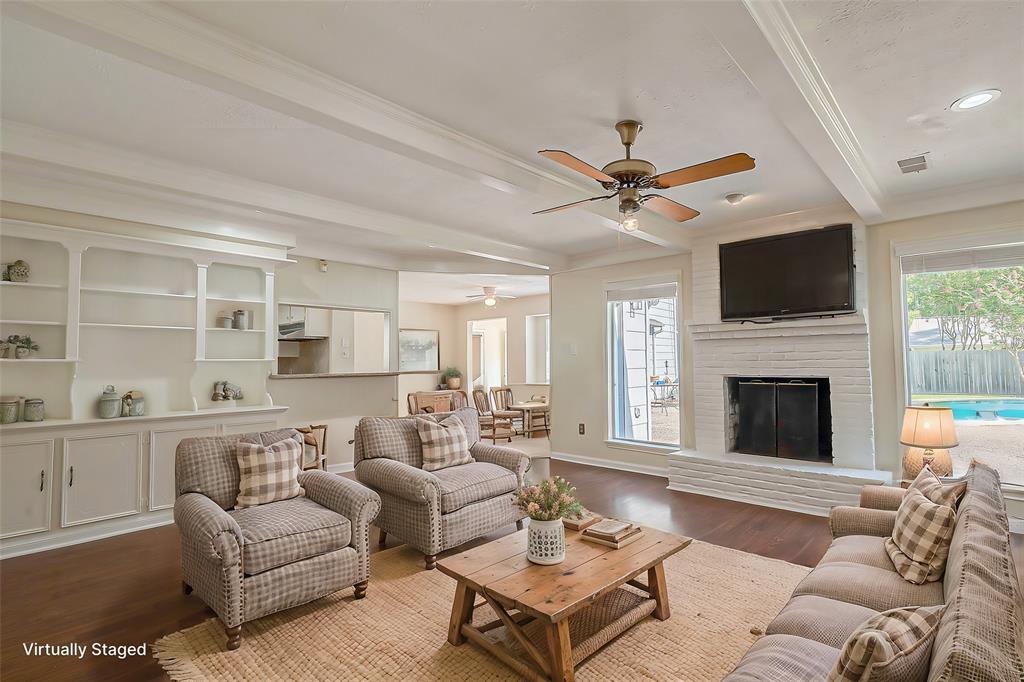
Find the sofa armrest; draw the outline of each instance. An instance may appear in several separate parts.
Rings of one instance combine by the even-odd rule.
[[[524,476],[531,464],[530,457],[518,449],[487,444],[481,441],[474,444],[470,450],[473,457],[478,461],[490,463],[506,468],[516,474],[520,487],[524,481]]]
[[[892,534],[896,516],[896,511],[844,506],[832,507],[829,516],[829,525],[833,538],[851,535],[865,535],[881,537],[886,537]]]
[[[897,511],[907,491],[899,487],[878,485],[869,485],[861,488],[860,497],[860,506],[863,508]]]
[[[397,461],[384,458],[373,458],[360,461],[355,468],[355,474],[358,481],[371,488],[389,493],[411,502],[423,504],[439,504],[441,495],[440,480],[432,473]]]
[[[381,508],[381,500],[379,495],[368,487],[340,476],[321,470],[312,470],[300,473],[299,482],[310,500],[349,519],[352,529],[350,544],[357,552],[358,564],[357,582],[369,578],[369,525],[377,516]]]
[[[209,498],[200,493],[184,493],[176,499],[173,512],[174,520],[182,535],[197,541],[204,540],[212,543],[219,535],[226,534],[235,540],[238,547],[243,545],[241,530],[234,518]]]

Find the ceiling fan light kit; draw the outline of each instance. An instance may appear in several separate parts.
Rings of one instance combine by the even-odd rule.
[[[642,208],[646,208],[678,222],[684,222],[700,215],[699,211],[657,194],[643,194],[645,190],[669,188],[753,169],[755,160],[744,152],[665,173],[658,174],[655,166],[647,160],[631,158],[631,149],[643,127],[639,121],[623,119],[614,126],[625,149],[625,158],[611,162],[599,170],[565,151],[557,150],[540,150],[539,154],[596,180],[606,190],[611,190],[611,194],[597,196],[535,212],[535,215],[553,212],[595,201],[603,201],[614,197],[618,198],[621,228],[629,233],[639,228],[639,221],[634,215]],[[744,195],[729,194],[726,199],[731,203],[738,203]],[[739,196],[740,200],[732,201],[732,196]]]
[[[499,299],[515,299],[515,296],[507,295],[500,295],[496,293],[496,287],[492,286],[482,286],[483,294],[471,295],[466,297],[471,302],[481,301],[487,307],[493,307],[497,305]]]

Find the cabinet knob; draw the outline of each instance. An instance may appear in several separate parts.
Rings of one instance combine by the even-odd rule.
[[[40,483],[39,490],[41,493],[44,489],[45,475],[45,470],[41,470],[40,473]]]
[[[70,468],[69,475],[69,487],[73,486],[74,474],[74,467],[73,464]]]

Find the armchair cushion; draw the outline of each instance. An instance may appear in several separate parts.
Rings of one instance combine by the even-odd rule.
[[[298,497],[303,492],[298,482],[298,477],[302,455],[302,444],[294,439],[287,438],[267,446],[239,441],[236,447],[240,479],[238,496],[235,505],[236,510]]]
[[[243,540],[242,550],[243,570],[246,575],[254,575],[287,564],[337,550],[349,545],[351,538],[351,523],[347,518],[304,497],[290,499],[227,512],[240,527]]]
[[[518,479],[514,473],[498,465],[484,462],[473,462],[465,465],[446,468],[432,473],[440,480],[441,500],[441,511],[446,514],[460,509],[468,504],[493,498],[506,493],[514,492],[518,486]]]
[[[373,489],[386,492],[408,501],[421,504],[438,503],[441,493],[439,480],[435,474],[397,461],[383,458],[361,460],[355,467],[356,478],[361,483]]]
[[[383,458],[390,459],[417,468],[422,468],[422,448],[415,420],[410,418],[364,417],[359,422],[359,436],[361,443],[361,459]]]

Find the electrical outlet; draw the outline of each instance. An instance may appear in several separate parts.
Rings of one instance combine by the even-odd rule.
[[[578,429],[579,435],[585,435],[585,424],[583,423],[579,423],[578,425]]]

